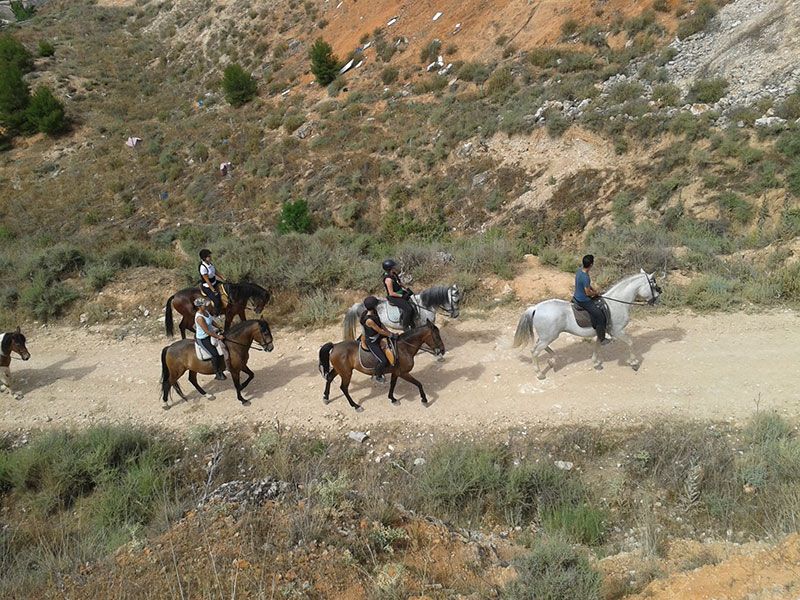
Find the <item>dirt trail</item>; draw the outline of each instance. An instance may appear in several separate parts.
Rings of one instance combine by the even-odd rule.
[[[358,375],[351,386],[352,396],[366,408],[360,415],[351,410],[337,388],[331,404],[324,406],[321,400],[323,382],[317,370],[317,350],[325,341],[341,339],[338,326],[307,334],[276,330],[274,353],[255,352],[250,359],[257,376],[246,391],[253,404],[245,408],[237,402],[230,383],[203,378],[207,390],[218,395],[214,402],[201,398],[184,378],[184,391],[191,389],[189,402],[177,402],[170,411],[162,410],[158,392],[159,358],[165,339],[139,338],[111,339],[108,334],[62,328],[41,329],[28,332],[31,362],[14,361],[11,368],[18,389],[26,395],[21,401],[0,395],[0,418],[4,428],[56,426],[100,422],[132,422],[184,428],[203,423],[261,422],[277,419],[284,423],[316,429],[368,429],[373,425],[394,422],[419,428],[442,428],[459,430],[500,429],[521,425],[606,422],[612,425],[651,421],[660,416],[738,421],[752,413],[760,396],[762,408],[771,407],[790,415],[800,414],[800,393],[796,384],[800,351],[792,332],[800,329],[800,314],[787,310],[760,315],[743,313],[701,316],[682,313],[651,315],[638,308],[629,329],[643,365],[637,373],[624,365],[625,347],[617,342],[605,348],[605,370],[592,370],[589,345],[565,335],[553,345],[557,353],[556,370],[539,382],[535,377],[529,351],[510,347],[519,312],[500,310],[484,318],[467,318],[441,323],[447,354],[444,363],[422,354],[414,373],[423,383],[433,404],[427,409],[420,404],[415,388],[401,381],[397,387],[400,406],[391,406],[386,398],[387,388]]]

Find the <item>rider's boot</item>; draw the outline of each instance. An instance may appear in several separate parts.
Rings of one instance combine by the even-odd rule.
[[[227,379],[224,373],[225,367],[225,360],[223,356],[219,356],[214,359],[215,361],[215,369],[216,373],[215,378],[217,380],[225,380]]]
[[[604,326],[597,327],[597,338],[600,345],[606,345],[611,343],[610,339],[606,338],[606,330]]]
[[[384,373],[385,368],[382,362],[374,369],[373,376],[374,380],[379,383],[385,383]]]

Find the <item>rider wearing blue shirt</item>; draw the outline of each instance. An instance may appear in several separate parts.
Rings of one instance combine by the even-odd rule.
[[[604,312],[595,303],[593,299],[601,295],[591,285],[591,280],[589,272],[594,263],[594,256],[590,254],[584,256],[582,260],[582,268],[576,271],[574,301],[589,313],[591,320],[592,326],[597,332],[598,341],[603,345],[611,342],[605,337],[606,331],[606,317]]]

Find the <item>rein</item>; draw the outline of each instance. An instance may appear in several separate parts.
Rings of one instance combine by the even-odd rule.
[[[604,299],[623,304],[635,306],[652,306],[652,303],[644,301],[634,301],[630,302],[617,299],[602,295],[600,297]]]

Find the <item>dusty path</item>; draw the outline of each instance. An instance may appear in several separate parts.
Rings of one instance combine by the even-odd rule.
[[[651,316],[639,309],[629,329],[643,364],[638,373],[623,364],[625,346],[615,343],[605,348],[605,369],[598,372],[590,367],[591,346],[565,335],[556,342],[557,366],[542,383],[535,378],[529,351],[510,347],[519,311],[498,311],[487,318],[465,318],[443,323],[442,332],[447,349],[446,361],[438,363],[430,355],[421,355],[415,374],[423,383],[433,403],[428,409],[420,405],[415,389],[401,380],[397,391],[402,405],[393,407],[386,399],[387,387],[375,385],[363,375],[355,379],[350,391],[366,410],[359,415],[352,411],[336,388],[331,405],[321,404],[322,381],[317,370],[317,350],[324,341],[341,339],[338,326],[307,334],[276,330],[274,353],[254,353],[250,360],[257,377],[246,391],[253,404],[245,408],[236,401],[230,382],[218,383],[204,377],[207,389],[217,395],[215,402],[202,399],[184,379],[184,391],[191,389],[190,402],[177,402],[170,411],[162,410],[158,392],[159,356],[166,339],[141,338],[118,341],[106,335],[62,328],[40,329],[28,333],[31,362],[12,362],[16,385],[26,396],[19,401],[0,395],[0,425],[6,429],[100,422],[133,422],[183,428],[202,423],[262,422],[278,419],[283,423],[318,429],[369,429],[371,425],[398,422],[419,428],[476,429],[538,424],[651,422],[661,416],[739,421],[752,413],[760,396],[762,407],[771,407],[791,416],[800,415],[800,347],[793,332],[800,330],[800,315],[792,311],[776,311],[763,315],[739,313],[708,316],[665,314]]]

